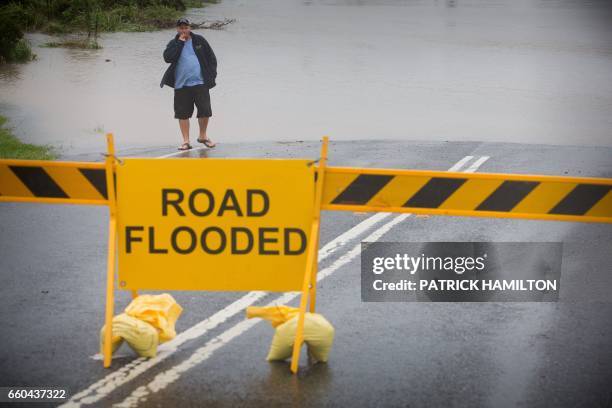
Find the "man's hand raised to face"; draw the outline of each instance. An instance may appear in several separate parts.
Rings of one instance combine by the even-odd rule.
[[[181,32],[179,38],[179,40],[184,41],[188,40],[189,36],[189,33],[187,32]]]

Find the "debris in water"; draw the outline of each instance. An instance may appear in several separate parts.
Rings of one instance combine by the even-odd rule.
[[[237,20],[233,18],[230,18],[232,19],[227,18],[223,20],[221,20],[205,21],[200,23],[191,23],[191,28],[202,29],[210,29],[219,30],[224,28],[225,26],[235,22]]]

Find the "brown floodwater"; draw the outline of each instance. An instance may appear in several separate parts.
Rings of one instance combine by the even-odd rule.
[[[209,135],[218,142],[316,140],[327,134],[333,139],[457,140],[612,146],[612,3],[605,1],[518,0],[452,1],[334,0],[225,0],[201,9],[192,9],[186,14],[193,20],[236,18],[236,22],[223,30],[199,31],[211,42],[219,61],[218,86],[211,91],[213,112]],[[174,30],[141,33],[103,33],[101,50],[49,49],[38,45],[54,39],[41,34],[28,34],[38,58],[32,63],[0,67],[0,113],[9,117],[16,134],[24,141],[56,145],[68,154],[105,150],[101,132],[114,131],[119,147],[177,145],[180,139],[172,108],[172,89],[158,86],[166,66],[161,55]]]

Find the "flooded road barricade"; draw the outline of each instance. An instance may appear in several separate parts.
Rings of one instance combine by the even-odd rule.
[[[109,207],[106,313],[103,343],[104,367],[110,367],[112,351],[112,324],[116,286],[138,296],[139,290],[250,291],[302,292],[295,325],[295,339],[292,352],[291,371],[297,373],[307,310],[314,314],[316,307],[316,282],[321,210],[387,212],[548,220],[559,221],[612,223],[612,179],[489,173],[468,173],[396,169],[376,169],[327,166],[328,138],[324,136],[319,159],[165,159],[117,158],[114,151],[113,134],[107,134],[108,149],[105,163],[54,162],[18,160],[0,160],[0,201],[37,202],[59,204],[105,205]],[[201,177],[183,177],[186,173]]]

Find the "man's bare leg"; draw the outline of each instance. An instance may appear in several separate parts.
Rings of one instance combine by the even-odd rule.
[[[209,123],[209,117],[200,117],[199,119],[198,117],[199,129],[199,140],[204,140],[208,139],[206,131],[207,131],[208,121]],[[215,145],[216,144],[209,139],[211,141],[206,145],[209,147],[214,147]]]
[[[189,143],[189,119],[179,119],[179,124],[183,139],[184,144],[185,143]]]

